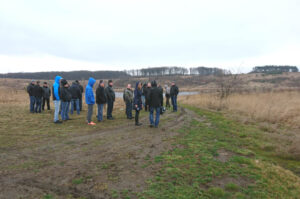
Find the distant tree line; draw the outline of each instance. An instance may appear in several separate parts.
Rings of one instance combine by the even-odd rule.
[[[173,66],[175,67],[164,67],[146,68],[133,70],[129,70],[125,71],[128,75],[138,77],[146,77],[161,76],[165,76],[184,75],[219,75],[224,74],[227,72],[225,70],[217,68],[200,67],[190,68],[179,67]]]
[[[71,80],[86,80],[90,78],[88,77],[93,77],[97,79],[114,79],[128,76],[128,74],[123,71],[75,71],[65,72],[54,71],[50,72],[41,72],[21,73],[12,73],[2,74],[0,77],[5,78],[29,79],[46,79],[44,80],[53,79],[57,75],[59,75],[66,79]]]
[[[299,72],[298,68],[295,66],[291,66],[285,65],[281,66],[271,65],[268,65],[264,66],[258,66],[254,67],[251,73],[267,73],[274,74],[286,72]]]

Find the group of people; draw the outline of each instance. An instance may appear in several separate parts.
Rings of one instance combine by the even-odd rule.
[[[27,91],[29,95],[30,99],[30,112],[33,113],[41,113],[42,109],[43,111],[45,107],[46,102],[47,104],[47,109],[50,110],[50,101],[51,91],[49,87],[48,86],[47,82],[44,82],[42,88],[40,85],[40,81],[38,81],[32,80],[28,86],[27,87]]]
[[[77,80],[70,85],[67,80],[57,75],[51,90],[45,81],[43,87],[40,86],[40,82],[32,80],[27,89],[30,99],[30,112],[41,112],[41,102],[43,101],[42,109],[44,110],[45,101],[47,104],[48,110],[50,110],[50,105],[49,100],[52,92],[54,107],[54,123],[59,124],[65,121],[70,120],[69,115],[69,111],[72,115],[75,110],[79,116],[82,106],[82,100],[83,88]],[[134,91],[129,83],[123,94],[123,98],[126,105],[126,113],[127,119],[133,119],[132,110],[135,110],[135,125],[139,126],[143,124],[139,122],[139,116],[140,112],[143,108],[149,112],[150,127],[158,127],[160,118],[160,114],[164,112],[163,101],[163,88],[154,81],[144,84],[140,82],[136,82]],[[85,89],[85,101],[87,105],[87,116],[86,120],[88,125],[97,125],[92,121],[93,109],[94,105],[97,104],[97,118],[98,122],[103,122],[103,110],[105,105],[107,105],[107,114],[106,116],[108,120],[115,120],[112,114],[116,96],[113,87],[113,81],[109,80],[106,88],[104,81],[100,80],[94,96],[93,88],[96,82],[95,78],[89,78],[88,83]],[[170,97],[173,107],[173,111],[177,112],[177,97],[179,90],[173,81],[171,88],[166,85],[165,86],[166,108],[170,108]],[[61,120],[59,120],[59,115],[61,115]],[[154,111],[155,113],[155,120],[154,117]]]

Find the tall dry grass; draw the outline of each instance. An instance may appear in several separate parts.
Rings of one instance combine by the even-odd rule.
[[[272,123],[283,124],[294,127],[300,128],[300,92],[294,91],[290,92],[286,92],[282,91],[282,92],[253,93],[241,94],[234,94],[230,95],[227,99],[221,100],[217,95],[213,94],[202,94],[194,96],[188,96],[180,97],[180,103],[192,105],[203,108],[217,110],[223,110],[227,112],[239,114],[239,115],[248,117],[250,119],[261,122],[267,122]]]

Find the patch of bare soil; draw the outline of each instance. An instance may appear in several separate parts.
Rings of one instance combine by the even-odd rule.
[[[239,186],[240,187],[246,187],[254,182],[250,180],[252,179],[249,179],[245,177],[240,176],[235,178],[233,177],[228,176],[224,176],[222,177],[216,178],[208,185],[210,186],[224,188],[227,184],[232,183]]]
[[[129,121],[124,125],[118,126],[117,128],[105,130],[77,136],[72,135],[60,142],[56,139],[51,139],[46,143],[41,144],[40,147],[11,151],[1,157],[1,161],[7,165],[9,169],[1,170],[0,181],[0,198],[40,198],[45,194],[49,194],[55,196],[55,198],[77,198],[81,197],[90,198],[111,198],[113,191],[120,192],[125,190],[127,194],[132,198],[137,198],[136,193],[140,192],[147,186],[146,180],[154,176],[156,172],[160,169],[160,164],[153,163],[154,158],[164,152],[172,149],[171,140],[178,134],[177,129],[188,123],[198,116],[192,112],[181,107],[180,114],[167,112],[162,117],[162,122],[159,128],[149,128],[148,123],[148,116],[140,119],[144,126],[138,127],[134,126],[134,121]]]
[[[224,149],[220,149],[217,151],[218,155],[217,157],[214,157],[221,162],[225,163],[226,162],[234,155],[236,155],[232,152],[228,151]]]

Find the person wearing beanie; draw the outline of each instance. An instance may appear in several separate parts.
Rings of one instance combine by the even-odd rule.
[[[107,118],[108,120],[112,120],[114,119],[112,115],[113,108],[115,99],[115,93],[113,89],[113,81],[111,80],[108,81],[108,85],[105,90],[105,91],[107,98]]]
[[[177,112],[177,97],[179,93],[179,90],[176,84],[174,83],[176,82],[172,82],[170,92],[171,100],[173,108],[173,112]]]
[[[43,89],[40,85],[40,81],[37,81],[36,84],[33,89],[33,94],[35,98],[35,113],[41,113],[41,106],[43,94],[44,90]]]
[[[69,88],[70,87],[67,81],[68,80],[62,79],[61,82],[61,88],[60,92],[61,96],[60,95],[61,101],[61,105],[62,103],[61,110],[61,115],[62,121],[65,121],[70,120],[69,115],[69,110],[70,104],[72,97],[72,95]]]
[[[97,117],[97,118],[99,122],[103,121],[103,112],[104,104],[108,103],[107,102],[107,98],[106,96],[104,87],[105,85],[103,80],[100,80],[99,85],[96,91],[96,101],[98,110]]]
[[[93,87],[96,81],[94,78],[90,77],[88,81],[88,83],[85,90],[85,99],[87,106],[88,104],[87,121],[88,125],[96,125],[93,121],[92,123],[93,106],[95,103],[95,99],[93,89]]]

